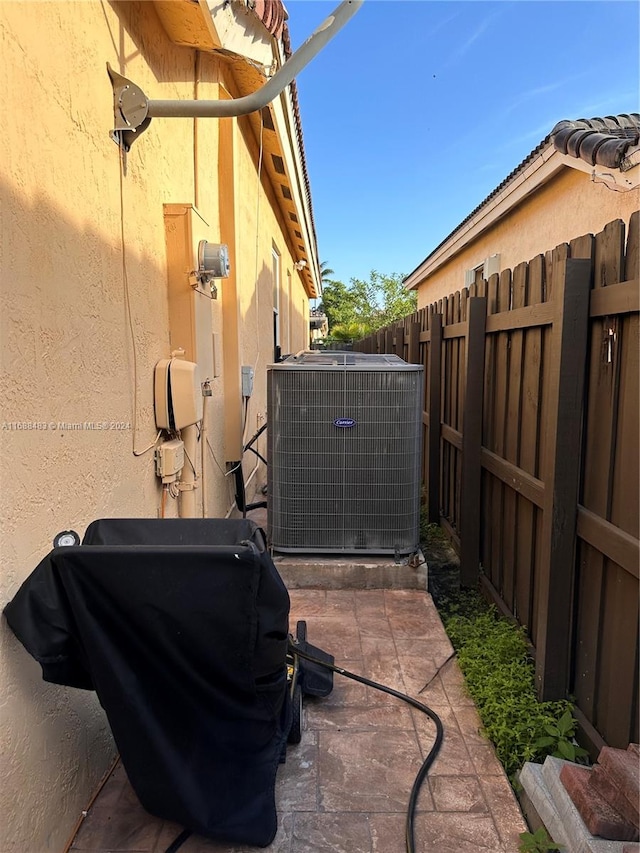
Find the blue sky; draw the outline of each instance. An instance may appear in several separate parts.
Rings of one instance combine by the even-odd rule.
[[[297,78],[320,257],[334,270],[336,279],[367,278],[371,270],[408,274],[530,153],[558,121],[639,111],[639,6],[634,0],[492,1],[367,0],[359,12]],[[293,49],[297,48],[339,3],[322,0],[286,0]]]

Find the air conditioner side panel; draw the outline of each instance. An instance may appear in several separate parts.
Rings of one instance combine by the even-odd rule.
[[[351,371],[341,370],[270,370],[268,378],[269,436],[269,538],[274,549],[283,551],[360,552],[409,554],[418,548],[419,539],[423,370]],[[343,418],[353,426],[335,426]]]

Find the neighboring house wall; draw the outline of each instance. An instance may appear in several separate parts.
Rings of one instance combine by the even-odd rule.
[[[0,102],[5,121],[0,166],[2,245],[0,337],[1,354],[0,594],[3,605],[50,548],[53,534],[68,527],[82,532],[97,517],[157,516],[162,496],[151,450],[136,457],[156,439],[153,392],[153,365],[170,354],[172,319],[169,308],[166,205],[182,205],[200,236],[214,242],[229,242],[234,267],[232,279],[218,281],[218,300],[204,302],[212,314],[216,366],[207,407],[208,435],[213,452],[205,452],[208,515],[223,516],[233,508],[233,479],[222,472],[231,455],[225,423],[240,402],[240,378],[225,360],[256,367],[256,381],[247,416],[247,439],[266,416],[265,366],[273,359],[271,253],[274,243],[281,254],[281,299],[288,299],[287,271],[292,272],[290,305],[283,318],[295,349],[307,346],[309,298],[293,265],[297,257],[265,171],[258,182],[259,147],[249,119],[155,119],[127,156],[127,176],[120,178],[118,149],[107,133],[113,125],[112,92],[105,68],[107,60],[153,98],[216,98],[236,88],[227,64],[170,41],[151,3],[89,3],[0,3],[2,89]],[[94,694],[42,683],[40,670],[2,621],[0,687],[3,697],[0,849],[5,853],[60,851],[115,752],[106,720]],[[169,499],[166,514],[177,514],[176,502]],[[114,428],[88,429],[89,422]],[[262,469],[253,484],[265,481]]]
[[[445,261],[418,285],[418,308],[422,308],[465,287],[465,272],[476,267],[493,254],[500,253],[500,270],[509,269],[560,243],[572,239],[575,234],[599,233],[609,221],[619,217],[628,224],[632,212],[638,209],[640,197],[638,190],[618,192],[591,181],[590,176],[576,169],[564,167],[546,183],[539,187],[516,206],[508,210],[507,214],[469,243],[461,237],[459,250]]]

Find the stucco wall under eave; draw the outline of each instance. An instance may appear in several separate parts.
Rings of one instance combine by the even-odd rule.
[[[255,368],[253,395],[249,401],[246,436],[250,438],[267,418],[266,380],[267,366],[273,362],[273,304],[272,248],[276,248],[280,255],[280,338],[283,353],[300,351],[309,347],[309,302],[299,274],[294,267],[294,259],[275,196],[263,170],[260,183],[257,178],[258,148],[248,123],[239,119],[236,136],[236,187],[237,221],[242,224],[242,247],[237,256],[237,274],[241,322],[239,339],[241,363]],[[249,454],[245,459],[245,472],[248,477],[257,459]],[[263,485],[267,474],[261,465],[255,485]],[[266,457],[266,437],[264,433],[258,448]],[[289,294],[289,273],[291,283]]]
[[[131,151],[121,197],[117,148],[107,134],[112,125],[112,93],[105,69],[106,62],[160,97],[193,97],[194,53],[170,44],[150,3],[104,3],[88,2],[0,3],[1,111],[6,116],[0,161],[0,208],[2,212],[0,355],[1,444],[0,449],[0,598],[3,605],[49,549],[55,532],[73,526],[81,535],[91,519],[108,516],[156,516],[160,494],[151,454],[132,455],[134,395],[137,414],[136,448],[146,448],[155,438],[152,390],[153,365],[167,354],[169,344],[163,202],[194,201],[193,120],[155,121]],[[42,683],[38,667],[1,621],[2,765],[0,844],[1,853],[59,853],[114,752],[105,717],[93,694]],[[126,245],[126,275],[123,269],[121,227]],[[134,351],[137,370],[136,395],[133,386]],[[107,424],[108,429],[89,429],[85,424]],[[131,324],[125,294],[128,286]],[[59,425],[81,424],[77,430]]]
[[[624,193],[613,191],[601,184],[593,183],[586,173],[565,167],[558,175],[542,186],[479,237],[446,262],[426,279],[418,288],[418,307],[422,308],[463,288],[466,270],[476,267],[492,254],[500,253],[500,269],[509,269],[576,237],[589,233],[599,233],[609,221],[620,218],[628,223],[631,213],[639,208],[640,194],[637,190]]]

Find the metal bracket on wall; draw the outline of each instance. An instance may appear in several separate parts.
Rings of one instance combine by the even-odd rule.
[[[305,42],[286,61],[282,66],[261,88],[249,95],[229,100],[149,100],[141,88],[131,81],[114,71],[107,62],[107,70],[112,83],[114,98],[114,128],[109,134],[125,152],[129,151],[133,142],[148,126],[153,117],[234,117],[251,113],[263,108],[277,97],[295,77],[323,48],[361,7],[364,0],[344,0]]]
[[[129,151],[133,142],[150,124],[151,119],[148,115],[148,100],[143,91],[129,80],[112,69],[109,63],[107,63],[107,71],[112,82],[114,101],[114,128],[109,135],[125,152]]]

